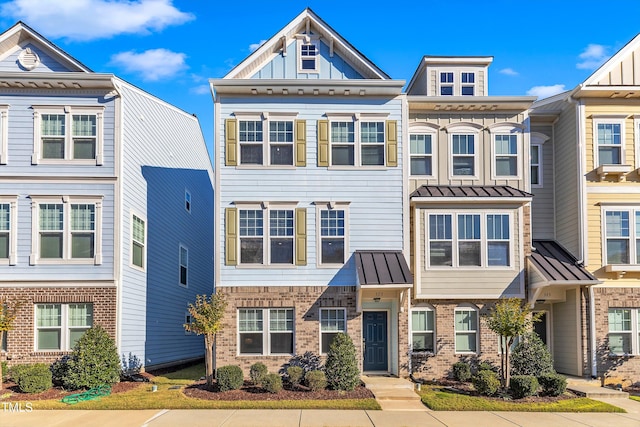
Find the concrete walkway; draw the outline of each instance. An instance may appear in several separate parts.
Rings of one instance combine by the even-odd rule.
[[[402,410],[409,411],[430,411],[422,402],[419,395],[414,390],[414,384],[410,381],[406,379],[386,376],[379,376],[363,375],[361,378],[367,388],[371,390],[383,410],[387,411],[391,410],[396,411]]]

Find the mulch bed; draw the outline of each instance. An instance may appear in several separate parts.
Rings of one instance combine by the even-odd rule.
[[[0,392],[0,397],[6,393],[12,393],[8,398],[1,399],[7,401],[28,401],[51,400],[59,400],[66,396],[77,393],[83,392],[84,390],[67,391],[60,387],[54,387],[41,393],[36,393],[32,394],[26,393],[22,393],[19,388],[15,383],[9,381],[3,384],[3,388]],[[112,386],[111,393],[120,393],[128,391],[138,387],[141,383],[140,382],[126,381],[122,381]]]
[[[624,388],[623,387],[623,391],[628,392],[630,395],[635,396],[640,396],[640,382],[636,383],[635,383],[628,387]]]
[[[332,390],[310,391],[306,387],[302,386],[294,390],[289,387],[289,385],[285,385],[283,390],[278,393],[269,393],[260,388],[254,386],[250,383],[245,381],[244,385],[241,389],[222,392],[219,391],[217,386],[214,382],[213,388],[209,389],[204,381],[199,381],[189,386],[184,389],[184,394],[189,397],[207,400],[228,401],[246,400],[257,401],[302,400],[325,400],[348,399],[365,399],[374,397],[371,391],[363,386],[358,386],[354,391],[336,391]]]

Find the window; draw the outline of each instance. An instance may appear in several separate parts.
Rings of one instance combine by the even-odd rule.
[[[495,175],[499,177],[513,177],[518,176],[518,139],[516,134],[496,134],[494,137],[494,161]]]
[[[300,54],[299,69],[300,72],[318,72],[318,65],[319,47],[317,42],[305,42],[301,40],[299,43],[300,48],[299,53]]]
[[[640,264],[640,209],[636,209],[604,210],[604,233],[606,241],[605,249],[606,253],[604,259],[606,259],[606,264]]]
[[[132,217],[132,252],[131,261],[132,265],[145,269],[145,248],[146,244],[145,235],[145,221],[134,214]]]
[[[296,140],[295,129],[300,133],[300,138],[304,138],[305,129],[303,121],[294,121],[295,114],[287,113],[247,113],[239,112],[234,114],[239,118],[237,124],[237,139],[239,147],[239,165],[294,166],[294,143],[299,145],[298,149],[304,152],[304,139]],[[236,145],[231,145],[228,140],[226,149],[234,152],[233,156],[235,160]],[[226,130],[230,133],[236,133],[235,126]],[[227,121],[236,122],[231,119]],[[304,163],[300,161],[295,164]]]
[[[462,306],[456,308],[454,313],[455,321],[455,353],[477,353],[478,343],[478,311],[473,307],[468,307]]]
[[[179,281],[180,285],[187,286],[188,284],[188,249],[182,245],[179,245]]]
[[[623,164],[623,142],[624,128],[622,120],[610,122],[606,121],[594,120],[594,137],[597,147],[597,165],[619,165]]]
[[[290,209],[288,210],[274,210],[269,210],[270,220],[269,232],[270,248],[270,260],[271,264],[293,264],[294,236],[294,211]]]
[[[608,337],[609,351],[613,354],[619,355],[640,354],[640,309],[634,308],[616,308],[608,310],[608,315],[609,330]]]
[[[346,333],[346,310],[343,308],[322,308],[320,310],[321,350],[321,354],[325,354],[329,352],[329,347],[335,337],[339,333]]]
[[[533,186],[542,187],[542,145],[538,144],[532,144],[530,148],[530,165],[531,169],[530,173],[531,185]]]
[[[454,72],[440,72],[440,95],[454,95]]]
[[[435,322],[433,309],[429,308],[417,308],[412,310],[411,317],[412,339],[412,350],[434,353],[435,351]]]
[[[294,340],[293,336],[294,322],[294,310],[290,308],[259,309],[249,308],[238,309],[239,354],[294,354]]]
[[[293,144],[294,138],[293,121],[273,120],[275,121],[269,121],[269,136],[270,164],[275,165],[293,165]]]
[[[33,221],[32,228],[37,231],[33,234],[31,264],[40,263],[67,261],[75,263],[101,263],[101,221],[102,201],[95,199],[78,199],[64,196],[60,198],[32,198]]]
[[[385,122],[360,122],[361,160],[362,165],[368,165],[383,166],[385,163]]]
[[[427,218],[427,255],[428,265],[432,267],[442,266],[465,267],[509,267],[511,263],[511,245],[510,240],[511,214],[483,213],[467,213],[454,215],[446,213],[428,213]]]
[[[320,214],[320,264],[344,264],[345,260],[345,233],[346,227],[345,210],[341,209],[321,209]]]
[[[331,157],[332,165],[355,165],[354,151],[355,149],[355,141],[354,122],[331,122],[330,142],[331,144]]]
[[[452,134],[452,176],[467,176],[471,177],[475,176],[476,172],[475,164],[476,160],[475,151],[475,135],[471,134]]]
[[[433,167],[432,135],[428,134],[422,134],[418,135],[410,135],[410,161],[411,175],[416,175],[433,176]]]
[[[16,262],[17,238],[17,233],[16,229],[17,225],[17,197],[11,198],[0,198],[0,264],[5,264],[14,265]]]
[[[245,164],[259,165],[263,165],[263,124],[261,120],[239,120],[239,127],[240,160],[240,164],[247,165]]]
[[[33,106],[36,123],[34,134],[34,151],[32,159],[32,163],[72,160],[82,162],[93,162],[98,165],[102,164],[103,107],[45,107]]]
[[[191,211],[191,196],[190,192],[185,190],[185,210],[190,213]]]
[[[461,95],[466,96],[473,96],[475,87],[475,73],[471,72],[461,72]]]
[[[239,214],[240,248],[240,264],[287,264],[292,265],[294,261],[294,210],[271,207],[265,209],[240,209]],[[269,226],[264,228],[264,218],[265,214],[269,220]]]
[[[66,351],[71,350],[80,337],[93,325],[93,305],[90,303],[75,303],[73,304],[37,304],[35,308],[36,312],[36,341],[35,345],[37,351]]]
[[[397,156],[398,151],[397,142],[397,120],[386,120],[387,113],[325,113],[329,120],[318,120],[318,166],[334,166],[393,167],[398,165]]]

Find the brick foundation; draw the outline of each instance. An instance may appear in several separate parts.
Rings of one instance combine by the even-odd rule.
[[[93,303],[93,319],[94,325],[101,325],[112,337],[116,337],[116,287],[11,287],[0,289],[1,295],[11,300],[19,300],[23,301],[13,328],[7,335],[7,351],[0,353],[0,360],[7,360],[9,365],[40,362],[50,363],[69,353],[65,351],[35,351],[35,345],[34,304],[43,303]]]

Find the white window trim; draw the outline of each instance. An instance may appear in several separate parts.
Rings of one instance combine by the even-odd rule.
[[[349,226],[349,202],[315,202],[316,208],[316,266],[319,268],[340,268],[348,261],[350,253],[349,250],[349,237],[350,233]],[[326,210],[335,210],[344,210],[345,231],[344,240],[344,262],[340,264],[338,263],[322,263],[322,240],[323,236],[321,234],[321,211]]]
[[[522,179],[524,166],[523,158],[523,126],[519,124],[505,123],[501,123],[489,126],[488,129],[491,135],[491,180],[518,180]],[[516,135],[516,144],[517,152],[515,156],[516,158],[517,175],[497,175],[497,165],[496,140],[495,135]]]
[[[536,165],[538,168],[538,175],[537,173],[538,180],[538,184],[531,184],[531,188],[544,188],[543,175],[544,177],[543,168],[543,159],[544,149],[542,143],[531,143],[530,150],[535,148],[538,152],[538,162]],[[535,166],[530,158],[530,168]]]
[[[68,352],[72,350],[69,340],[70,340],[70,335],[69,331],[72,327],[73,326],[69,325],[69,304],[79,304],[92,305],[94,309],[96,305],[92,302],[78,302],[68,303],[46,302],[38,302],[33,304],[33,346],[34,352],[42,353],[61,352]],[[61,331],[60,343],[61,343],[60,349],[38,349],[38,330],[37,305],[61,305],[61,325],[58,327],[43,327],[43,329],[60,329]],[[92,325],[85,328],[90,329],[95,323],[95,312],[94,310],[92,320]],[[74,328],[78,329],[81,327],[73,327]]]
[[[479,167],[479,150],[482,145],[482,141],[480,140],[482,125],[465,122],[460,122],[458,123],[453,123],[444,127],[448,135],[448,175],[450,180],[478,180],[480,176]],[[453,175],[453,135],[474,135],[474,175]]]
[[[180,287],[188,288],[190,279],[189,262],[189,250],[187,246],[182,243],[179,243],[178,264],[178,283]],[[183,266],[186,268],[186,283],[183,284],[181,281],[181,272]],[[182,265],[182,261],[181,257],[183,248],[185,250],[187,255],[186,264]]]
[[[638,322],[638,318],[640,317],[640,308],[622,307],[610,307],[607,312],[607,339],[610,334],[618,334],[627,333],[631,334],[631,353],[616,353],[609,351],[609,356],[617,356],[621,357],[633,355],[640,355],[640,334]],[[612,310],[630,310],[631,314],[631,329],[629,332],[623,331],[611,331],[608,318],[609,312]]]
[[[409,320],[409,325],[410,345],[411,351],[415,353],[428,354],[437,354],[437,321],[436,310],[432,305],[428,304],[429,305],[417,306],[413,306],[410,311]],[[414,331],[413,327],[412,316],[414,312],[422,312],[424,311],[433,312],[433,331]],[[426,351],[420,350],[413,350],[413,332],[422,333],[427,333],[431,332],[433,335],[433,352]]]
[[[134,211],[132,211],[130,215],[130,241],[131,245],[130,250],[130,261],[129,266],[135,269],[142,271],[146,271],[147,261],[147,240],[148,236],[147,227],[147,221],[146,217]],[[141,220],[144,224],[144,241],[142,242],[143,248],[143,267],[138,266],[133,263],[133,248],[135,239],[134,238],[134,216]]]
[[[104,161],[103,157],[104,135],[104,112],[105,108],[100,106],[39,106],[33,105],[34,126],[34,135],[32,159],[32,164],[70,164],[68,163],[87,165],[102,165]],[[96,115],[96,155],[95,159],[72,159],[72,116],[75,114],[81,114]],[[64,159],[42,159],[42,152],[41,127],[41,118],[42,114],[65,114],[65,126]]]
[[[544,161],[544,150],[543,145],[551,138],[543,133],[535,132],[530,132],[530,146],[540,146],[539,157],[539,185],[531,185],[532,188],[543,188],[544,186],[543,177],[544,179],[544,167],[543,169]],[[529,161],[529,167],[531,167],[531,161]]]
[[[386,169],[387,155],[386,150],[387,138],[385,121],[389,118],[389,113],[326,113],[325,115],[329,121],[328,138],[329,136],[329,169],[341,170],[357,168],[366,169],[378,169],[382,170]],[[384,155],[384,159],[382,165],[362,165],[362,149],[363,145],[361,141],[361,122],[383,122],[384,130],[384,142],[381,144],[385,147],[383,151]],[[334,143],[331,138],[331,124],[334,122],[348,122],[352,121],[354,125],[354,165],[333,165],[332,150]],[[343,145],[346,143],[335,143],[338,145]]]
[[[10,206],[9,240],[9,257],[5,259],[0,259],[0,265],[16,265],[17,261],[17,218],[18,214],[17,209],[18,208],[17,204],[18,196],[0,196],[0,204],[9,204]]]
[[[601,207],[601,232],[602,240],[601,244],[602,256],[602,266],[622,266],[620,267],[614,267],[614,270],[619,270],[627,271],[623,268],[626,266],[640,266],[640,265],[633,261],[637,261],[636,244],[636,240],[640,240],[640,237],[636,237],[636,229],[635,216],[636,212],[640,212],[640,206],[620,206],[606,205]],[[608,264],[607,244],[608,234],[607,236],[606,221],[606,212],[617,212],[620,211],[629,212],[629,236],[626,238],[629,242],[629,264]],[[611,237],[614,238],[622,239],[625,237]]]
[[[640,169],[640,115],[634,115],[633,118],[634,133],[633,131],[634,137],[635,169]]]
[[[87,264],[102,265],[102,218],[103,196],[31,196],[32,235],[30,261],[30,265],[47,264]],[[59,259],[40,258],[40,243],[39,208],[40,204],[63,204],[63,257]],[[94,258],[71,258],[71,204],[93,204],[95,207],[94,254]]]
[[[439,126],[426,123],[413,123],[409,125],[409,145],[407,148],[409,155],[409,162],[408,166],[409,176],[413,178],[414,177],[431,179],[437,177],[438,155],[438,134]],[[411,175],[411,158],[414,156],[411,154],[410,139],[411,135],[431,135],[431,147],[432,151],[431,156],[432,163],[431,167],[432,171],[432,175]],[[417,154],[416,157],[420,157]]]
[[[459,210],[453,212],[450,210],[424,210],[425,247],[424,248],[425,264],[429,269],[448,270],[454,268],[458,270],[511,270],[515,269],[516,261],[514,257],[515,249],[515,239],[514,216],[513,212],[508,212],[497,210],[471,211]],[[430,236],[429,215],[452,215],[452,266],[431,266],[430,261]],[[480,240],[481,250],[481,266],[459,266],[459,241],[457,233],[458,229],[457,227],[459,215],[480,215],[480,222],[481,236]],[[509,265],[505,266],[488,266],[488,243],[491,241],[503,241],[495,239],[488,239],[487,230],[487,215],[507,215],[509,218]]]
[[[237,147],[238,168],[243,169],[262,169],[266,168],[275,169],[295,169],[295,155],[296,127],[295,122],[298,117],[298,112],[234,112],[234,116],[238,120],[237,133],[236,137],[238,142]],[[292,159],[291,165],[272,165],[271,160],[270,121],[289,121],[293,124]],[[240,121],[258,121],[262,122],[262,132],[263,136],[262,145],[262,157],[263,161],[261,165],[257,164],[241,164],[241,145],[243,144],[240,140]]]
[[[436,71],[437,87],[437,96],[456,96],[457,92],[456,91],[456,72],[453,70],[443,69],[439,69]],[[447,82],[443,83],[441,80],[441,75],[444,73],[449,73],[453,75],[453,82]],[[442,87],[449,87],[450,85],[452,88],[452,95],[442,95],[441,91]]]
[[[340,310],[343,312],[344,326],[345,324],[344,331],[325,331],[328,333],[347,333],[348,329],[347,315],[347,311],[345,307],[320,307],[318,314],[319,323],[318,321],[319,331],[319,350],[318,354],[323,355],[328,354],[322,352],[322,335],[324,331],[322,329],[322,312],[329,310]]]
[[[320,70],[320,57],[321,59],[320,50],[320,43],[318,35],[310,35],[302,34],[297,36],[297,44],[296,48],[297,58],[297,69],[298,73],[305,74],[319,74]],[[316,50],[315,63],[315,69],[304,69],[302,66],[302,45],[315,45]]]
[[[470,70],[464,69],[459,71],[459,96],[478,96],[478,92],[477,88],[478,82],[477,83],[478,77],[478,70]],[[462,74],[464,73],[473,74],[474,78],[474,83],[466,83],[462,82]],[[473,95],[462,95],[462,86],[469,87],[473,87]]]
[[[8,162],[8,113],[9,105],[0,105],[0,165],[6,165]]]
[[[620,164],[616,164],[615,166],[619,166],[626,165],[626,143],[625,116],[593,116],[592,120],[593,132],[592,136],[593,140],[593,148],[594,170],[602,166],[607,166],[611,164],[601,165],[600,162],[599,155],[598,132],[598,124],[620,124],[620,130],[621,139],[620,150]]]
[[[236,326],[236,341],[237,345],[236,356],[251,357],[275,356],[292,355],[296,353],[296,312],[294,307],[271,307],[267,308],[263,307],[237,307]],[[262,320],[263,328],[261,332],[263,337],[262,344],[262,353],[241,353],[241,347],[240,314],[240,310],[258,310],[262,311]],[[271,331],[271,310],[290,310],[293,314],[293,322],[291,334],[292,336],[292,353],[271,353],[271,333],[282,333],[285,331]],[[258,331],[253,331],[253,333],[258,333]]]
[[[295,268],[296,240],[296,214],[297,202],[235,202],[238,210],[237,221],[237,257],[238,263],[236,267],[241,268],[262,268],[267,267],[275,269],[290,268]],[[262,237],[263,245],[263,263],[242,263],[241,260],[240,227],[240,210],[262,210],[263,214],[263,233]],[[291,264],[279,263],[271,263],[271,254],[270,239],[272,238],[270,227],[270,212],[274,210],[289,210],[293,211],[293,233],[292,237],[293,243],[293,259]],[[252,236],[257,238],[259,236]]]
[[[480,354],[480,322],[479,309],[475,305],[466,303],[455,307],[454,312],[454,340],[455,354]],[[467,311],[474,312],[476,317],[476,323],[477,329],[475,330],[476,352],[458,351],[456,344],[456,340],[458,332],[456,328],[455,314],[459,311]],[[467,333],[467,331],[460,331],[460,333]]]
[[[445,97],[452,96],[479,96],[478,92],[479,84],[479,75],[484,70],[473,68],[438,68],[436,71],[436,79],[437,83],[436,88],[436,96],[441,96]],[[474,84],[466,83],[462,83],[462,73],[470,73],[474,74]],[[441,73],[453,73],[453,83],[441,83]],[[462,86],[473,86],[474,95],[462,95]],[[444,86],[452,86],[452,95],[441,95],[441,89]]]

